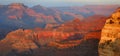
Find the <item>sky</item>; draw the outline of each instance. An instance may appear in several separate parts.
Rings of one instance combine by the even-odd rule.
[[[12,3],[24,3],[26,5],[31,6],[38,5],[38,4],[43,6],[50,7],[57,7],[60,6],[58,7],[62,6],[60,7],[65,6],[76,6],[89,5],[104,5],[105,3],[105,5],[109,4],[118,5],[119,4],[120,6],[120,0],[0,0],[0,4],[6,5]]]

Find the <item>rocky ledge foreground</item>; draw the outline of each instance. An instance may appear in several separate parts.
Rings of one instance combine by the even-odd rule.
[[[102,30],[101,39],[99,43],[99,56],[120,56],[120,8],[119,8],[112,14],[111,18],[110,16],[108,20],[106,20],[106,23],[103,29]]]

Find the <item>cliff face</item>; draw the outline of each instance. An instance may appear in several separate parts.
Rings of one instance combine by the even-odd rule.
[[[99,56],[120,56],[120,8],[118,8],[112,15],[107,21],[106,19],[106,23],[103,29],[102,30],[101,39],[99,43]]]

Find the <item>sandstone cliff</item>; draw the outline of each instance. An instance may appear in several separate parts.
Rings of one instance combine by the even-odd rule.
[[[108,18],[110,19],[106,20],[106,22],[104,28],[102,30],[101,39],[99,43],[99,56],[120,56],[120,8],[119,8],[111,15],[112,16]]]

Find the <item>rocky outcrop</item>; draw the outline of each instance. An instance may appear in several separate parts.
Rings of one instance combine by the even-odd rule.
[[[4,39],[0,41],[0,45],[1,47],[4,46],[3,48],[0,48],[0,55],[2,56],[6,55],[5,56],[10,53],[15,51],[16,52],[19,52],[30,51],[34,49],[39,48],[39,44],[38,46],[37,42],[35,42],[35,38],[33,38],[34,34],[33,36],[33,31],[31,30],[26,30],[24,31],[23,29],[19,29],[19,30],[14,31],[8,34],[5,39]],[[4,51],[5,52],[2,51],[3,49]],[[8,48],[10,49],[5,49]],[[13,51],[13,50],[14,50],[14,51]]]
[[[120,56],[120,8],[119,8],[111,15],[113,16],[109,17],[108,21],[107,19],[104,27],[102,30],[101,39],[99,43],[99,56]]]

